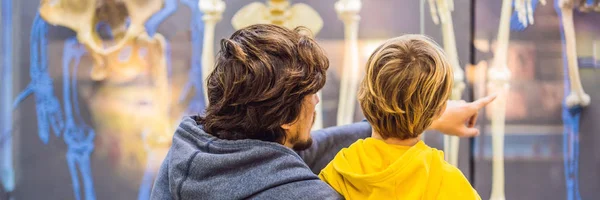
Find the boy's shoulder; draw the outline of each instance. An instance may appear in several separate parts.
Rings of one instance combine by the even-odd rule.
[[[452,197],[447,199],[474,199],[479,200],[481,199],[477,191],[473,187],[469,181],[464,175],[457,167],[450,164],[444,161],[442,168],[443,172],[443,176],[442,181],[440,193],[438,197],[444,199],[443,197]]]

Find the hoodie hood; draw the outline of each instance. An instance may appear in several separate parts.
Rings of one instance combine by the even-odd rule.
[[[201,126],[191,117],[186,117],[178,128],[174,136],[172,146],[159,172],[155,187],[160,187],[161,181],[167,186],[168,195],[154,194],[154,192],[160,193],[161,189],[154,189],[152,198],[160,199],[165,196],[169,196],[173,199],[241,199],[254,198],[261,199],[265,198],[276,199],[313,199],[336,199],[340,196],[326,184],[318,179],[301,159],[298,154],[291,149],[277,143],[249,139],[245,140],[222,140],[204,132]]]
[[[447,164],[444,160],[443,152],[429,147],[422,141],[411,147],[405,146],[391,145],[377,139],[370,138],[358,141],[348,148],[343,150],[337,155],[332,164],[335,171],[340,174],[344,178],[346,182],[361,191],[371,191],[377,193],[375,190],[381,190],[391,196],[402,197],[401,199],[435,199],[439,192],[443,174]]]

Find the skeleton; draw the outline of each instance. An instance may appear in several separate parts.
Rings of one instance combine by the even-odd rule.
[[[461,99],[462,93],[465,87],[464,78],[464,72],[460,66],[455,39],[453,24],[451,13],[454,7],[453,0],[429,0],[430,9],[434,23],[438,24],[441,22],[444,46],[444,49],[453,67],[454,75],[454,83],[452,91],[451,99],[456,100]],[[446,158],[445,158],[451,165],[458,166],[459,137],[451,136],[444,135],[444,150]]]
[[[86,199],[93,199],[95,198],[91,176],[91,170],[89,164],[89,154],[93,149],[93,144],[94,132],[83,123],[79,124],[75,123],[74,114],[71,105],[71,95],[76,96],[76,92],[70,93],[71,85],[76,83],[68,80],[70,70],[69,66],[70,62],[63,62],[63,69],[67,69],[63,75],[66,80],[63,84],[65,105],[65,118],[57,98],[54,94],[53,87],[53,82],[48,72],[47,57],[46,49],[47,45],[45,36],[47,29],[47,25],[38,14],[34,21],[32,29],[31,40],[30,74],[31,82],[24,91],[19,94],[14,102],[13,107],[15,108],[30,95],[34,93],[37,108],[38,128],[38,134],[43,143],[48,143],[50,127],[57,137],[64,131],[64,142],[68,144],[67,156],[67,161],[73,182],[73,187],[76,199],[80,199],[79,175],[81,172]],[[63,61],[70,60],[71,56],[77,57],[79,51],[68,51],[70,45],[66,44]],[[77,104],[76,98],[72,100]],[[76,114],[80,114],[76,108]]]
[[[503,0],[497,42],[494,54],[494,59],[491,67],[488,72],[488,87],[493,90],[498,92],[498,98],[492,103],[491,108],[492,117],[491,121],[492,137],[493,159],[492,189],[490,199],[495,200],[505,200],[504,163],[503,157],[504,147],[505,119],[507,98],[510,86],[510,81],[511,73],[507,65],[507,58],[511,24],[511,18],[512,10],[511,5],[514,0]],[[519,23],[523,27],[513,26],[512,28],[518,30],[534,23],[533,18],[533,12],[536,1],[528,0],[515,0],[515,16],[512,21],[515,24]],[[545,4],[544,0],[540,3]]]
[[[181,2],[191,10],[192,16],[190,26],[192,49],[192,54],[190,62],[191,64],[189,75],[189,79],[184,88],[179,100],[182,103],[194,88],[194,94],[188,107],[186,110],[186,114],[195,114],[203,112],[206,104],[207,104],[203,81],[204,80],[202,64],[203,58],[196,55],[203,55],[202,51],[203,45],[203,37],[202,33],[204,26],[202,19],[202,14],[200,11],[197,0],[181,0]],[[209,44],[206,48],[213,48]]]
[[[573,9],[578,7],[580,11],[585,12],[595,11],[600,12],[600,0],[555,0],[555,8],[560,17],[561,27],[561,33],[563,41],[563,53],[565,69],[565,100],[562,115],[564,124],[563,145],[563,153],[565,170],[565,176],[567,191],[567,200],[577,199],[581,199],[579,192],[578,168],[579,148],[579,121],[582,108],[590,104],[590,97],[583,89],[579,75],[578,66],[575,37],[575,30],[573,22]],[[521,5],[514,5],[521,10],[526,10],[528,17],[522,17],[526,14],[519,14],[517,29],[524,29],[529,24],[533,24],[533,11],[537,2],[529,0],[527,9],[524,9],[521,1]],[[545,0],[540,2],[545,5]]]
[[[575,6],[575,2],[567,0],[557,0],[557,9],[561,14],[561,20],[564,33],[565,45],[565,49],[567,56],[569,80],[571,81],[570,88],[570,92],[566,98],[566,103],[568,107],[582,106],[584,107],[590,104],[590,97],[583,89],[580,78],[578,68],[578,63],[576,50],[575,31],[573,23],[573,10]],[[580,1],[580,6],[584,11],[600,9],[600,4],[598,4],[596,0],[596,6],[589,5],[583,0]]]
[[[567,196],[568,200],[577,200],[581,199],[579,191],[578,158],[579,160],[579,121],[582,108],[590,104],[590,97],[583,89],[579,75],[575,32],[573,21],[573,10],[577,5],[582,12],[588,12],[593,11],[600,12],[600,1],[596,0],[555,0],[555,8],[561,19],[561,33],[563,41],[563,55],[565,67],[565,99],[562,115],[565,129],[563,136],[563,150]]]
[[[142,71],[141,66],[130,66],[126,70],[118,66],[113,66],[106,64],[102,57],[115,52],[121,51],[125,46],[145,32],[145,28],[144,23],[155,13],[161,10],[163,4],[163,0],[121,0],[109,1],[91,0],[87,1],[69,0],[42,0],[40,8],[40,15],[51,24],[63,26],[74,30],[77,34],[78,41],[86,46],[95,59],[95,64],[91,73],[91,78],[98,81],[103,80],[110,76],[113,80],[124,82],[132,79]],[[105,44],[97,34],[94,29],[95,22],[105,20],[109,22],[113,28],[113,33],[116,43],[108,48],[103,47]],[[102,11],[122,10],[126,9],[130,20],[129,27],[125,28],[125,17],[115,13],[123,14],[123,12],[119,12],[102,15],[97,10]],[[109,19],[102,19],[102,16],[107,16]]]
[[[77,74],[77,69],[81,56],[87,52],[93,57],[95,62],[90,76],[93,80],[102,81],[107,84],[118,84],[128,82],[145,73],[150,74],[156,87],[153,93],[156,107],[164,116],[168,116],[168,97],[165,52],[166,44],[164,38],[158,34],[154,34],[158,25],[172,10],[173,6],[165,6],[166,10],[161,10],[163,4],[162,0],[90,1],[58,0],[43,0],[40,7],[40,13],[36,18],[32,29],[31,48],[31,84],[15,99],[14,108],[30,94],[35,94],[38,115],[39,135],[44,143],[48,143],[49,127],[58,136],[63,132],[63,138],[68,147],[66,158],[72,178],[72,183],[76,199],[81,199],[80,180],[83,181],[84,199],[95,199],[90,162],[90,155],[94,148],[95,131],[81,120],[77,98],[76,79],[70,80],[71,71]],[[46,46],[45,38],[47,27],[46,21],[55,25],[60,25],[73,29],[77,34],[76,38],[66,40],[63,55],[63,83],[64,117],[57,99],[54,95],[52,79],[48,73]],[[167,148],[172,131],[168,120],[156,118],[150,122],[152,131],[148,137],[149,144]],[[107,22],[112,28],[112,36],[116,42],[111,47],[111,42],[103,41],[93,27],[98,22]],[[130,24],[126,25],[124,8],[128,11],[130,18]],[[146,34],[146,26],[150,28],[153,38]],[[152,16],[152,23],[144,24]],[[71,70],[71,63],[75,64]]]
[[[345,49],[343,66],[338,107],[337,120],[337,125],[342,125],[349,124],[353,121],[356,102],[356,98],[359,80],[358,39],[358,24],[360,17],[358,14],[362,6],[361,0],[339,0],[335,5],[338,16],[344,24],[345,42]]]
[[[534,24],[534,16],[533,16],[535,8],[536,5],[538,0],[519,0],[515,0],[514,7],[516,13],[515,17],[524,28],[530,25]],[[545,0],[539,0],[544,6],[546,4]]]
[[[304,26],[311,30],[316,35],[321,29],[323,25],[323,21],[318,13],[314,9],[307,5],[302,3],[299,3],[291,5],[288,0],[268,0],[266,5],[259,2],[254,2],[240,9],[232,18],[232,25],[236,30],[255,24],[273,24],[282,26],[293,29],[299,26]]]
[[[491,112],[493,113],[491,122],[492,134],[493,163],[491,200],[505,200],[504,181],[504,162],[503,158],[505,115],[506,105],[506,101],[508,93],[511,73],[507,65],[507,55],[510,30],[510,19],[512,10],[511,6],[512,0],[503,0],[501,14],[498,36],[493,63],[488,72],[488,78],[489,80],[488,87],[495,88],[495,90],[500,92],[498,97],[493,103]]]
[[[202,18],[204,22],[204,33],[203,40],[204,38],[202,53],[202,80],[206,83],[208,77],[214,68],[214,36],[216,23],[220,21],[223,13],[225,9],[225,3],[221,0],[199,0],[198,4],[199,8],[204,14]],[[208,103],[208,96],[205,89],[204,94],[205,98],[205,102]]]
[[[600,0],[580,0],[576,2],[573,0],[555,0],[557,11],[561,13],[561,22],[563,25],[564,36],[565,42],[565,49],[567,56],[569,78],[573,84],[570,84],[570,92],[566,98],[566,103],[568,107],[583,106],[589,105],[590,101],[590,97],[583,89],[580,79],[578,70],[578,63],[576,50],[575,31],[573,24],[573,10],[576,6],[577,3],[579,8],[582,12],[596,11],[600,13]],[[515,5],[515,10],[518,14],[518,20],[524,29],[530,24],[534,23],[533,11],[535,8],[535,0],[516,0]],[[546,4],[545,0],[540,0],[540,3],[544,5]]]
[[[303,26],[309,29],[315,36],[320,31],[323,25],[323,21],[319,14],[311,7],[305,4],[299,3],[291,5],[288,0],[268,0],[266,4],[255,2],[249,4],[240,9],[233,17],[231,23],[236,30],[255,24],[273,24],[293,29],[299,26]],[[317,104],[316,108],[316,114],[315,123],[313,126],[313,130],[320,129],[323,127],[322,112],[322,108],[321,104]],[[205,45],[211,44],[212,38],[209,41],[206,37]],[[318,92],[317,95],[320,97],[322,93]]]
[[[79,175],[80,173],[83,184],[85,199],[95,199],[95,193],[93,187],[93,181],[91,176],[90,155],[94,148],[94,143],[95,133],[93,129],[82,120],[80,115],[77,91],[77,78],[71,80],[69,75],[71,71],[71,61],[73,61],[73,68],[74,74],[77,74],[80,58],[85,54],[85,50],[74,38],[66,41],[63,56],[63,91],[65,122],[65,127],[63,131],[64,140],[68,147],[67,154],[67,162],[71,176],[76,199],[81,199],[80,194]]]
[[[86,1],[60,0],[62,1],[42,1],[39,14],[50,23],[67,27],[76,31],[78,41],[85,46],[94,59],[95,63],[91,73],[91,78],[98,81],[103,80],[109,83],[121,83],[129,81],[144,73],[150,74],[156,87],[155,102],[167,117],[168,111],[169,99],[166,64],[164,56],[166,41],[161,35],[155,34],[153,38],[146,34],[145,23],[153,14],[161,11],[163,0],[126,0],[101,2],[96,0]],[[104,43],[93,29],[94,22],[104,20],[117,27],[112,30],[116,41],[115,45],[103,49]],[[123,18],[114,13],[97,13],[96,10],[124,9],[118,6],[124,6],[130,17],[129,27],[123,28],[126,22],[118,20]],[[163,122],[157,122],[161,128],[162,132],[170,132],[170,128]],[[168,136],[157,136],[157,140],[167,140]],[[109,19],[102,19],[102,16],[109,16]],[[147,59],[155,59],[150,63]]]

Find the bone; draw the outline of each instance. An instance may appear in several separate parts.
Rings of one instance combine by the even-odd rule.
[[[428,2],[430,6],[430,10],[431,16],[433,21],[435,25],[439,24],[439,18],[437,9],[436,0],[428,0]]]
[[[72,0],[42,0],[40,7],[40,14],[45,20],[54,25],[60,25],[71,29],[77,33],[77,40],[81,43],[85,45],[94,60],[94,66],[91,71],[90,77],[94,80],[98,81],[103,80],[111,76],[119,76],[123,75],[123,77],[115,77],[118,79],[132,78],[134,74],[141,72],[139,71],[132,71],[138,68],[119,69],[119,67],[106,65],[105,57],[109,55],[122,50],[145,31],[144,24],[151,16],[162,8],[164,0],[124,0],[117,2],[107,2],[95,0],[84,1]],[[111,25],[125,24],[114,20],[125,20],[125,17],[112,17],[116,13],[98,13],[101,12],[119,12],[114,9],[119,2],[124,5],[131,19],[129,27],[124,30],[125,34],[117,34],[116,41],[114,45],[105,48],[103,42],[95,31],[95,22],[98,17],[107,16],[112,18]],[[115,33],[119,33],[119,27],[116,27]],[[106,9],[101,9],[106,6]]]
[[[199,0],[199,8],[204,14],[202,18],[204,22],[204,31],[202,56],[201,60],[202,64],[202,79],[205,85],[207,83],[207,79],[210,74],[214,68],[214,41],[215,27],[218,22],[222,19],[222,13],[224,12],[226,5],[222,0]],[[208,98],[207,91],[205,88],[204,93],[205,102],[209,103]]]
[[[269,0],[267,4],[256,2],[246,5],[237,12],[232,19],[232,24],[236,30],[255,24],[274,24],[286,27],[286,28],[293,29],[299,26],[303,26],[309,29],[316,36],[323,26],[323,21],[319,14],[311,7],[305,4],[299,3],[291,5],[287,0],[284,1],[280,0]]]
[[[358,73],[359,75],[358,34],[358,24],[360,17],[358,14],[361,8],[362,4],[360,0],[341,0],[335,3],[335,8],[339,17],[344,24],[345,42],[345,47],[344,58],[339,98],[337,117],[337,125],[343,125],[352,123],[354,116],[354,112],[356,104],[356,98],[359,80]]]
[[[566,102],[567,106],[571,107],[580,106],[584,107],[590,104],[590,97],[584,90],[582,86],[579,74],[576,48],[576,44],[575,31],[573,21],[573,8],[566,6],[566,4],[563,4],[564,6],[561,7],[563,26],[565,36],[565,40],[569,75],[571,92],[566,98]]]
[[[504,147],[506,103],[510,85],[510,79],[511,73],[507,65],[507,56],[510,34],[510,19],[512,14],[512,10],[511,6],[512,0],[503,0],[500,22],[496,47],[494,54],[494,60],[491,68],[488,72],[488,87],[494,88],[497,91],[499,91],[499,95],[496,100],[492,104],[492,117],[491,121],[492,135],[493,161],[491,200],[505,200],[504,162],[503,152]]]
[[[454,3],[450,0],[437,0],[434,2],[430,0],[430,8],[433,18],[439,18],[441,22],[444,49],[453,67],[454,75],[454,83],[452,91],[451,99],[456,100],[461,99],[462,93],[465,87],[464,78],[464,72],[460,66],[457,50],[451,12],[451,4]],[[457,166],[458,164],[459,141],[458,137],[444,135],[444,146],[445,158],[451,165]]]
[[[125,39],[128,37],[138,37],[141,33],[146,31],[144,26],[146,22],[151,17],[156,13],[160,11],[164,3],[164,0],[123,0],[129,14],[130,22],[129,28],[127,30],[127,35]]]
[[[517,17],[518,15],[519,22],[525,26],[529,25],[528,24],[526,16],[526,11],[525,7],[527,7],[523,4],[525,4],[524,0],[515,0],[514,5],[514,9],[516,13],[517,11]]]
[[[526,7],[527,5],[527,14],[528,20],[530,24],[534,24],[533,6],[532,1],[533,0],[527,0]]]

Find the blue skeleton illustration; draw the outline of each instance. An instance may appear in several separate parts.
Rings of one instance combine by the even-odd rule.
[[[140,186],[138,192],[138,200],[145,200],[150,199],[151,188],[152,188],[155,175],[156,175],[154,171],[152,171],[156,155],[151,152],[153,151],[144,144],[147,155],[146,168],[144,172]],[[156,34],[158,27],[165,19],[173,14],[177,10],[178,4],[177,0],[165,0],[163,9],[152,16],[145,24],[146,30],[149,36],[152,37]],[[165,50],[165,54],[167,62],[167,68],[169,77],[171,74],[171,56],[170,52],[171,52],[168,42],[166,42]],[[145,136],[146,132],[141,135]]]
[[[180,102],[184,101],[190,94],[193,86],[194,90],[194,94],[186,110],[186,114],[197,114],[204,110],[206,104],[204,100],[203,93],[202,75],[201,60],[203,36],[203,27],[202,14],[199,9],[197,0],[180,0],[183,4],[191,9],[192,13],[192,17],[190,26],[191,32],[192,48],[191,65],[188,82],[186,84],[180,97]],[[138,200],[144,200],[149,199],[152,186],[156,174],[152,170],[152,163],[157,160],[151,149],[147,148],[147,158],[146,169],[139,189]],[[162,20],[172,14],[177,8],[177,0],[167,0],[165,3],[165,9],[152,17],[146,24],[147,30],[150,35],[156,33],[156,27],[160,24],[159,19]],[[167,65],[170,70],[170,50],[167,45]],[[154,27],[153,31],[148,27]]]
[[[80,190],[78,170],[82,177],[85,197],[85,199],[95,199],[95,195],[93,185],[93,180],[91,174],[90,159],[90,155],[94,148],[94,141],[95,133],[93,129],[84,122],[80,114],[77,90],[77,78],[71,78],[70,67],[71,59],[73,62],[73,74],[77,74],[80,59],[85,53],[85,48],[77,42],[76,38],[71,38],[66,40],[64,45],[62,65],[63,69],[63,98],[65,118],[65,127],[63,136],[64,140],[68,147],[66,158],[71,176],[76,199],[81,199],[80,194]],[[74,113],[77,117],[76,121],[74,117]]]
[[[12,30],[12,0],[2,0],[2,61],[0,89],[0,160],[0,178],[4,191],[9,192],[13,191],[15,186],[14,177],[14,170],[12,162],[12,94]]]
[[[38,125],[38,134],[41,140],[46,144],[47,144],[49,137],[50,127],[57,137],[60,135],[60,131],[64,129],[64,121],[63,116],[58,99],[54,94],[53,82],[47,70],[48,69],[47,46],[46,36],[48,24],[37,14],[34,20],[30,39],[31,43],[30,47],[31,51],[30,60],[30,75],[31,81],[24,91],[19,94],[14,102],[13,107],[17,107],[22,101],[33,93],[35,97]]]
[[[579,186],[579,159],[580,141],[579,137],[580,131],[579,132],[581,113],[584,108],[580,105],[568,106],[565,99],[563,103],[562,113],[562,117],[564,125],[563,142],[564,171],[566,184],[567,196],[567,200],[580,200],[581,198]],[[564,80],[564,91],[565,97],[569,96],[571,92],[571,84],[576,84],[569,81],[568,63],[565,31],[563,21],[561,20],[560,25],[561,37],[563,50]],[[600,4],[594,0],[587,0],[584,2],[582,1],[580,6],[583,11],[587,11],[586,9],[591,8],[600,9]],[[554,7],[559,16],[559,20],[563,14],[559,0],[555,0]]]
[[[89,160],[90,154],[93,150],[94,131],[81,120],[77,98],[76,79],[70,80],[70,72],[69,65],[71,59],[75,60],[75,66],[78,66],[79,59],[85,52],[82,47],[75,46],[76,42],[72,39],[66,40],[63,55],[63,86],[64,116],[57,98],[54,94],[53,82],[48,72],[47,44],[46,37],[48,25],[37,13],[34,21],[31,34],[31,40],[30,73],[31,82],[21,94],[16,99],[14,103],[15,108],[32,93],[35,97],[36,107],[38,122],[38,134],[41,140],[46,144],[48,143],[50,127],[58,138],[63,131],[63,138],[68,147],[67,156],[67,162],[73,183],[73,187],[76,199],[81,200],[78,170],[82,177],[84,188],[85,199],[95,199],[90,165]],[[73,116],[73,107],[78,117],[79,122],[76,122]],[[72,97],[76,107],[72,106]]]
[[[164,3],[163,9],[156,13],[145,23],[145,27],[148,35],[152,37],[157,33],[158,27],[165,19],[173,14],[177,9],[177,0],[165,0]]]
[[[191,28],[192,53],[191,60],[191,69],[189,74],[189,78],[188,82],[184,88],[182,95],[180,99],[181,101],[188,96],[192,86],[194,88],[194,95],[191,100],[190,104],[186,111],[189,114],[198,114],[203,111],[207,103],[202,95],[204,94],[203,87],[201,59],[202,51],[203,34],[204,24],[202,20],[202,14],[199,8],[197,0],[181,0],[183,4],[184,4],[190,8],[192,12],[192,16],[190,28]]]
[[[581,198],[579,190],[579,178],[578,174],[579,154],[579,134],[580,114],[582,109],[580,106],[572,107],[568,107],[565,100],[562,107],[562,117],[564,125],[563,140],[563,147],[564,167],[567,195],[567,200],[580,200]],[[562,20],[560,20],[560,27],[563,50],[564,82],[564,93],[566,98],[570,92],[570,84],[568,69],[568,62],[566,46],[566,40]],[[559,19],[562,18],[562,12],[559,4],[560,0],[555,0],[554,6],[559,16]]]
[[[11,111],[16,108],[30,95],[34,95],[38,122],[38,134],[43,143],[47,144],[51,130],[58,138],[63,132],[63,138],[68,148],[66,157],[72,181],[75,199],[80,200],[82,195],[81,189],[83,186],[83,197],[88,200],[95,200],[95,195],[90,163],[90,155],[94,149],[94,141],[95,133],[92,127],[85,123],[80,113],[78,96],[77,81],[72,75],[77,73],[81,57],[86,54],[85,47],[79,43],[75,37],[66,40],[64,44],[62,61],[63,77],[63,111],[58,99],[55,95],[53,81],[48,72],[47,43],[46,37],[48,25],[37,13],[31,31],[30,82],[26,88],[18,95],[12,104],[3,97],[10,98],[11,95],[3,95],[2,113],[3,117],[2,140],[3,144],[10,143],[10,135]],[[182,2],[191,8],[193,15],[191,26],[193,51],[190,80],[186,85],[181,100],[190,94],[191,87],[195,87],[191,105],[187,108],[189,113],[193,112],[198,113],[205,107],[202,88],[200,58],[202,42],[202,33],[203,25],[197,1],[191,0],[182,0]],[[3,0],[3,29],[5,33],[3,39],[4,50],[3,71],[3,77],[10,77],[10,56],[5,53],[10,53],[11,38],[9,33],[10,19],[10,12],[6,12],[10,7],[10,0]],[[145,25],[149,35],[153,36],[157,31],[158,26],[177,9],[178,0],[166,0],[163,9],[151,17]],[[14,186],[12,171],[10,144],[2,146],[2,182],[6,191],[11,191]],[[149,199],[150,192],[155,174],[151,169],[151,161],[156,159],[151,150],[147,148],[148,156],[148,161],[142,182],[139,189],[138,199]],[[3,78],[2,94],[10,94],[11,79]],[[166,47],[167,65],[170,73],[170,51],[168,43]]]

